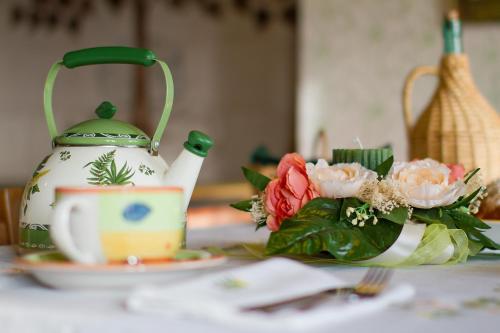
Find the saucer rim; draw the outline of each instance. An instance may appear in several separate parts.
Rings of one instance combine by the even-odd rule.
[[[196,259],[190,259],[175,261],[160,263],[141,263],[137,265],[119,264],[85,264],[68,261],[67,262],[55,261],[49,261],[35,262],[26,258],[45,254],[62,253],[56,250],[52,251],[43,251],[26,254],[16,258],[14,262],[15,267],[21,269],[29,271],[55,271],[78,272],[87,272],[91,273],[96,272],[138,273],[138,272],[169,271],[177,271],[197,269],[207,268],[221,265],[227,261],[227,257],[222,255],[214,255],[207,251],[203,250],[186,249],[186,250],[199,252],[210,255],[209,257]]]

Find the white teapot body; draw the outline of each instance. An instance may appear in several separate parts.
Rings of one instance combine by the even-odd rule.
[[[55,205],[55,188],[59,186],[97,186],[116,185],[131,186],[138,185],[157,186],[164,185],[164,178],[168,168],[167,163],[159,156],[152,156],[146,148],[98,147],[55,147],[52,153],[45,158],[34,173],[32,178],[27,184],[24,191],[20,211],[20,247],[34,249],[50,249],[54,247],[48,233],[50,227],[52,211]],[[114,177],[111,168],[113,161],[116,168]],[[96,177],[96,171],[103,172],[102,177]],[[99,159],[104,160],[99,169]]]

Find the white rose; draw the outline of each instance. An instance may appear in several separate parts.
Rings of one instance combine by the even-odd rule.
[[[377,174],[358,163],[345,163],[335,164],[331,166],[324,160],[320,159],[316,165],[309,163],[306,165],[306,169],[308,176],[322,197],[335,198],[357,197],[360,189],[364,182],[377,179]]]
[[[449,178],[451,170],[445,165],[434,160],[430,159],[424,159],[411,162],[395,162],[392,167],[387,177],[392,180],[406,198],[409,204],[414,207],[427,209],[434,207],[445,206],[454,203],[465,191],[465,184],[461,179],[449,184]]]

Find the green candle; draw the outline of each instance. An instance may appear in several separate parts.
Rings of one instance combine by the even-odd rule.
[[[356,162],[362,165],[367,168],[375,171],[376,167],[393,155],[392,148],[382,148],[378,149],[333,149],[333,164],[342,163],[352,163]]]

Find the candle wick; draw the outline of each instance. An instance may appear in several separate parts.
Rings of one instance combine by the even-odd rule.
[[[354,141],[357,143],[361,150],[362,148],[363,150],[363,146],[361,141],[359,137],[356,137]]]

